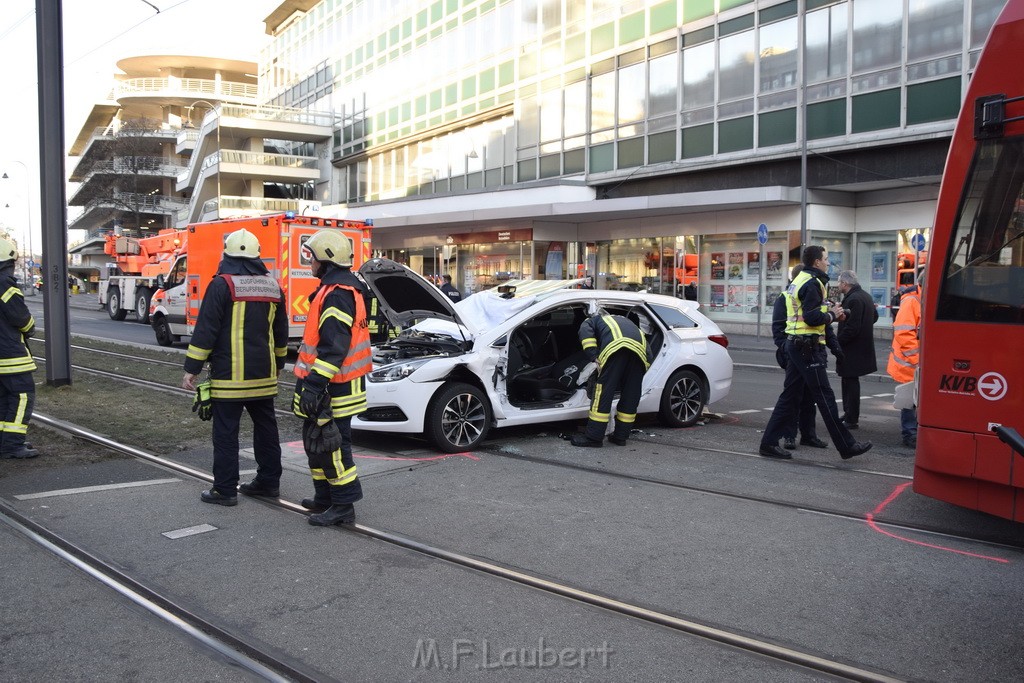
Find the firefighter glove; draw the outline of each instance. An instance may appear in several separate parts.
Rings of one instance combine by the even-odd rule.
[[[321,436],[320,447],[320,453],[332,453],[342,447],[342,439],[340,431],[333,419],[320,427]]]
[[[208,380],[197,385],[196,392],[192,408],[192,411],[197,413],[198,417],[205,422],[211,420],[212,416],[211,384]]]
[[[301,387],[296,393],[293,405],[293,412],[300,417],[315,417],[319,411],[321,404],[327,396],[325,389],[318,389],[303,383]]]

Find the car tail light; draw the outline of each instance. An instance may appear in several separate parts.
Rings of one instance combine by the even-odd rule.
[[[719,335],[709,335],[708,340],[714,342],[720,345],[724,348],[728,348],[728,339],[726,335],[723,334]]]

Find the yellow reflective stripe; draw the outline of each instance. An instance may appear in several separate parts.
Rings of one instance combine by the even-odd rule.
[[[269,312],[267,320],[268,338],[268,347],[269,373],[276,376],[277,370],[277,365],[276,361],[277,355],[277,349],[275,346],[273,327],[273,322],[276,310],[276,304],[271,303],[269,307]]]
[[[204,349],[190,344],[187,350],[186,357],[192,359],[205,362],[212,352],[212,349]]]
[[[244,380],[244,326],[246,306],[245,302],[233,302],[230,334],[231,354],[231,380]]]
[[[588,416],[592,421],[608,423],[610,417],[610,413],[601,413],[599,410],[599,406],[601,399],[603,386],[597,383],[594,396]]]
[[[8,302],[12,296],[17,295],[22,295],[22,292],[16,287],[11,287],[7,290],[6,290],[0,298],[4,303]]]
[[[6,375],[9,374],[15,374],[34,371],[37,367],[30,354],[22,357],[6,359],[0,359],[0,374]]]
[[[602,319],[606,324],[612,334],[613,340],[619,340],[623,336],[617,322],[612,316],[603,316]]]
[[[35,323],[34,318],[30,316],[29,321],[22,327],[18,328],[20,332],[24,333],[28,331],[34,327]]]
[[[275,357],[286,357],[288,349],[286,345],[282,347],[274,347],[273,351]]]
[[[331,307],[324,310],[321,314],[319,321],[319,326],[322,326],[327,319],[334,318],[351,328],[353,323],[352,317],[335,307]]]
[[[358,477],[355,464],[351,468],[345,469],[341,461],[342,454],[340,449],[336,449],[332,455],[332,462],[334,463],[336,472],[341,475],[337,478],[327,480],[333,486],[341,486],[352,482]]]
[[[211,379],[211,399],[238,399],[272,397],[277,395],[278,391],[276,377],[244,380],[223,380]]]
[[[596,338],[590,337],[582,340],[581,344],[583,349],[593,348],[597,347],[597,342]]]
[[[313,363],[311,369],[319,374],[324,376],[329,379],[340,372],[340,368],[321,359],[317,358]]]
[[[616,418],[619,422],[626,423],[633,423],[636,418],[636,414],[630,414],[619,412],[616,413]]]
[[[321,468],[311,468],[310,471],[313,479],[319,481],[326,481],[327,478]]]
[[[24,431],[27,427],[24,420],[25,412],[28,402],[28,394],[24,392],[20,392],[19,395],[18,405],[15,417],[13,423],[8,424],[20,425],[21,429],[20,431]]]
[[[22,434],[27,434],[27,425],[16,423],[2,422],[0,425],[0,431],[7,433]]]

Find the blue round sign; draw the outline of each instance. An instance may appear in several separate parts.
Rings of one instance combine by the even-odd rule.
[[[768,239],[768,230],[767,225],[763,223],[758,226],[757,233],[757,237],[760,244],[763,245],[767,243]]]
[[[923,234],[918,233],[912,236],[911,240],[911,244],[913,248],[917,251],[924,251],[926,244],[926,240]]]

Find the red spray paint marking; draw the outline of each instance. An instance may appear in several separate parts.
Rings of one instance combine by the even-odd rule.
[[[870,513],[866,514],[866,521],[869,527],[877,532],[895,539],[929,548],[942,550],[971,557],[1003,563],[1010,563],[1007,559],[979,554],[928,543],[900,536],[881,528],[874,520],[876,515],[881,514],[883,510],[903,492],[912,483],[906,482],[896,487],[889,496]]]
[[[367,455],[354,454],[353,457],[358,458],[397,461],[430,461],[443,459],[451,457],[465,457],[479,462],[480,458],[469,453],[453,453],[429,457],[422,457],[420,458],[406,457],[373,456]]]

